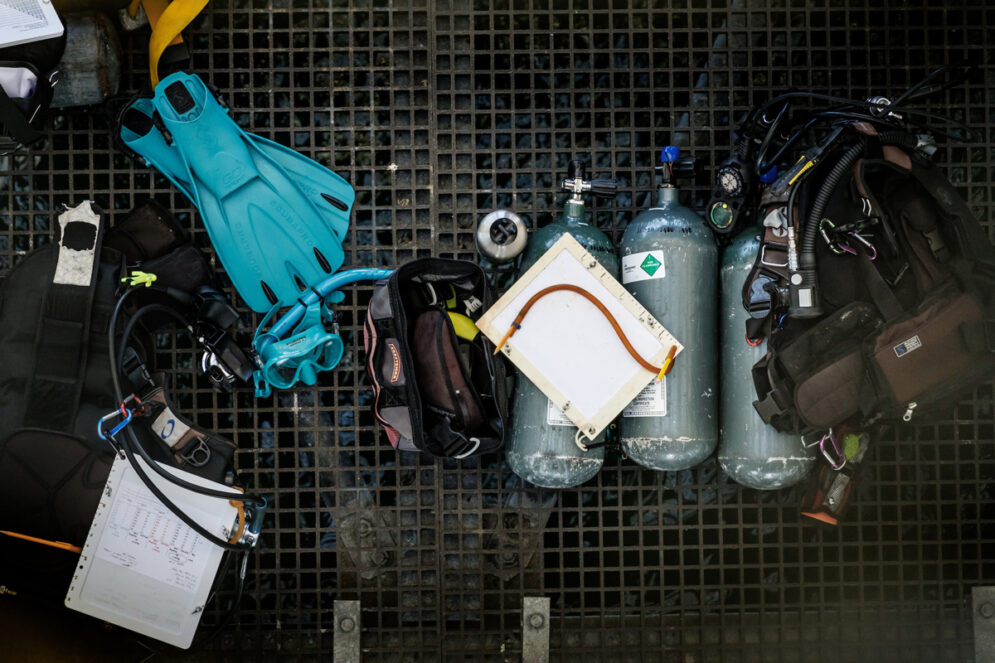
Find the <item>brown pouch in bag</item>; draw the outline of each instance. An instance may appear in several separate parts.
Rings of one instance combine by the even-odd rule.
[[[962,326],[983,324],[986,317],[981,305],[975,297],[965,293],[960,293],[952,298],[939,299],[912,317],[892,324],[876,337],[870,355],[883,383],[897,404],[914,402],[924,399],[933,400],[933,396],[940,397],[962,385],[965,389],[973,383],[972,376],[990,360],[989,352],[982,357],[967,347],[961,332]]]
[[[415,367],[424,404],[444,416],[455,418],[463,429],[474,431],[482,427],[486,420],[474,388],[470,386],[467,364],[461,355],[457,337],[446,312],[440,309],[429,309],[417,317],[412,338],[412,345]]]
[[[795,404],[800,417],[811,427],[819,429],[828,429],[860,412],[862,387],[864,383],[865,365],[859,346],[851,352],[818,370],[797,385],[795,393]]]

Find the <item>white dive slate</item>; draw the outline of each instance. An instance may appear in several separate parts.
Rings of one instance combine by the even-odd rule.
[[[15,46],[63,35],[64,29],[51,0],[8,0],[0,4],[0,47]]]
[[[523,320],[520,328],[501,350],[580,430],[583,435],[593,440],[656,376],[638,364],[628,353],[603,314],[590,301],[576,293],[563,291],[550,294],[538,301]],[[565,234],[539,259],[477,323],[478,328],[497,345],[503,338],[523,306],[539,290],[557,284],[571,284],[581,287],[597,298],[613,315],[637,352],[651,363],[661,366],[672,346],[677,346],[678,357],[683,347],[658,321],[569,234]],[[674,370],[680,370],[680,362],[676,361]]]
[[[193,639],[223,554],[222,549],[200,536],[178,518],[147,489],[126,459],[116,458],[109,475],[65,602],[67,607],[181,648],[188,648]],[[141,458],[137,460],[159,489],[178,506],[209,531],[226,539],[237,515],[237,510],[225,500],[192,493],[160,477]],[[235,491],[228,487],[180,470],[163,466],[166,470],[187,481],[215,489]]]

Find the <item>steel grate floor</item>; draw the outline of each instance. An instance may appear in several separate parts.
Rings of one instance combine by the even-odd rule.
[[[598,478],[575,490],[541,491],[522,485],[498,457],[446,463],[394,452],[375,429],[361,354],[361,319],[371,288],[360,286],[338,307],[348,350],[342,365],[316,387],[255,400],[249,387],[225,397],[194,376],[194,353],[183,339],[166,339],[161,359],[173,367],[180,409],[239,444],[237,463],[245,482],[276,498],[237,619],[204,658],[225,661],[328,660],[333,638],[333,599],[361,599],[363,660],[516,660],[521,651],[521,598],[551,597],[553,660],[788,662],[800,661],[973,662],[970,587],[995,583],[995,417],[991,384],[932,425],[884,430],[844,525],[832,532],[799,521],[799,490],[761,493],[732,484],[712,459],[693,471],[660,474],[611,458]],[[590,172],[619,178],[622,192],[613,203],[594,202],[597,222],[617,240],[630,217],[650,201],[655,150],[671,142],[700,157],[708,171],[729,153],[733,127],[753,105],[790,86],[859,97],[902,90],[937,65],[968,58],[981,69],[973,83],[946,92],[931,108],[971,125],[975,142],[946,144],[940,161],[990,231],[995,201],[995,7],[986,2],[874,8],[843,0],[819,10],[804,1],[702,0],[436,0],[308,1],[216,0],[188,33],[194,69],[222,89],[239,124],[310,155],[349,179],[358,193],[346,264],[391,267],[421,255],[475,258],[473,233],[480,216],[500,206],[515,209],[534,225],[549,223],[566,197],[555,192],[571,158],[589,160]],[[47,241],[59,206],[89,198],[118,213],[151,196],[180,213],[202,247],[209,244],[188,202],[164,180],[114,149],[102,111],[79,109],[53,115],[48,145],[0,164],[0,269]],[[125,92],[144,84],[146,39],[127,36]],[[685,189],[700,210],[711,186],[705,176]]]

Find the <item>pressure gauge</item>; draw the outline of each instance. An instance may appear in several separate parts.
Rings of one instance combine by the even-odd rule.
[[[726,231],[732,226],[735,219],[735,213],[731,206],[726,202],[721,200],[713,203],[709,210],[709,220],[713,227],[717,231]]]
[[[743,176],[738,168],[727,165],[720,168],[716,177],[718,185],[725,195],[729,197],[736,197],[740,196],[744,188]]]

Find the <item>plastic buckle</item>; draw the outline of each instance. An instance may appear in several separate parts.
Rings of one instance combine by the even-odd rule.
[[[209,463],[212,455],[211,450],[204,438],[199,438],[191,445],[187,446],[191,448],[185,448],[178,454],[183,461],[192,467],[198,468],[203,467]]]
[[[768,267],[779,268],[783,268],[788,266],[788,262],[786,258],[783,263],[770,262],[766,260],[766,252],[768,247],[767,243],[761,246],[760,262],[761,264]]]

